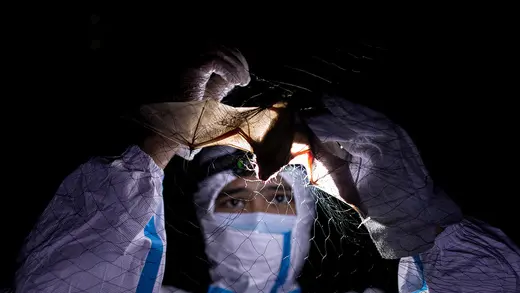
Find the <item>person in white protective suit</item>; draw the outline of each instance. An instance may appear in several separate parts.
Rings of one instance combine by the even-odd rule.
[[[180,145],[175,145],[155,133],[151,133],[138,145],[132,145],[117,159],[94,158],[81,165],[64,180],[29,235],[20,255],[20,266],[16,273],[16,292],[60,293],[65,292],[135,292],[140,293],[159,292],[163,278],[166,246],[166,238],[164,226],[164,210],[162,194],[163,170],[174,155],[179,155],[189,159],[189,152]],[[247,62],[239,51],[223,48],[219,48],[206,54],[199,60],[195,60],[194,65],[185,71],[183,81],[171,99],[175,101],[197,101],[207,98],[220,100],[236,86],[246,86],[250,81]]]
[[[254,169],[250,164],[250,157],[238,150],[228,147],[212,147],[204,150],[196,157],[198,173],[204,174],[197,184],[197,190],[194,195],[194,200],[204,236],[207,256],[212,266],[210,272],[212,283],[207,292],[302,292],[296,280],[303,266],[311,245],[311,230],[316,214],[316,200],[313,196],[303,167],[292,165],[286,167],[274,178],[264,183],[255,178]],[[163,288],[162,292],[179,292],[177,288]]]
[[[351,156],[348,166],[339,168],[332,174],[342,199],[355,206],[381,256],[387,259],[400,259],[398,278],[398,292],[520,292],[520,249],[502,231],[476,219],[464,217],[459,208],[444,192],[433,184],[414,144],[405,131],[382,114],[334,96],[326,96],[322,99],[330,113],[309,119],[308,124],[316,136],[323,142],[335,142]],[[322,152],[323,160],[331,171],[338,165],[338,158],[326,152]]]
[[[198,183],[198,188],[193,196],[204,237],[206,253],[211,264],[210,275],[213,283],[207,292],[301,292],[296,279],[304,263],[310,247],[311,230],[315,214],[315,203],[304,181],[305,177],[300,168],[288,167],[272,180],[265,182],[255,179],[254,170],[248,166],[248,159],[234,149],[227,147],[217,147],[203,150],[198,161],[210,164],[210,168],[201,167],[203,173],[209,175]]]
[[[307,124],[321,142],[336,141],[351,158],[344,168],[336,168],[332,177],[340,192],[339,197],[357,208],[364,224],[383,258],[401,259],[399,278],[399,292],[520,292],[520,250],[501,231],[477,220],[463,217],[458,207],[440,190],[435,188],[412,141],[402,129],[380,114],[335,96],[324,96],[323,102],[330,113],[306,119]],[[166,246],[162,192],[163,170],[173,155],[182,153],[183,148],[171,146],[155,135],[150,135],[141,146],[131,146],[120,158],[113,160],[95,158],[82,165],[65,179],[29,236],[21,254],[21,265],[16,277],[16,292],[160,292]],[[205,85],[221,87],[219,94],[236,86],[248,84],[247,64],[243,58],[234,53],[222,61],[222,55],[218,55],[189,77],[194,89],[176,100],[199,100],[205,97]],[[229,290],[250,288],[253,278],[230,284],[230,279],[237,274],[226,262],[218,262],[212,269],[214,284],[209,290]],[[281,261],[278,268],[262,278],[261,286],[297,291],[297,285],[288,278],[281,284],[279,275],[283,266]],[[204,232],[211,230],[218,221],[226,222],[213,211],[201,218]],[[222,241],[230,235],[240,235],[236,226],[213,236],[215,241]],[[334,165],[342,159],[324,151],[318,156],[324,159],[325,165]],[[218,83],[207,83],[212,72],[221,77]],[[290,260],[294,271],[288,270],[287,277],[296,272],[297,264],[294,258]],[[287,243],[284,232],[275,237],[278,243]],[[296,217],[305,216],[304,212],[296,208]],[[283,245],[280,251],[277,257],[284,256]],[[214,258],[220,260],[224,255],[215,254]],[[300,246],[290,246],[291,253]],[[211,242],[207,246],[209,252],[213,247]],[[291,245],[297,238],[291,237]],[[297,219],[294,227],[299,228]]]

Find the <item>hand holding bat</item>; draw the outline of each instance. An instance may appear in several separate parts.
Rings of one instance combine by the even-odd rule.
[[[199,102],[203,100],[221,101],[235,86],[246,86],[250,81],[249,68],[247,62],[242,54],[238,50],[230,49],[223,47],[218,47],[200,55],[198,59],[194,60],[182,73],[179,85],[174,91],[173,102]],[[164,168],[175,154],[186,152],[186,143],[175,141],[170,138],[154,126],[150,127],[153,133],[145,139],[142,145],[143,151],[150,155],[159,167]],[[178,124],[170,124],[165,125],[173,132],[185,127]],[[187,120],[194,121],[198,117],[189,117],[183,116]],[[178,118],[180,117],[181,111],[177,111]],[[161,119],[161,117],[155,117]]]

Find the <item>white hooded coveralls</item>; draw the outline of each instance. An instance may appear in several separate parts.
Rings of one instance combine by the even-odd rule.
[[[354,157],[350,168],[363,204],[367,207],[368,213],[365,225],[383,258],[401,258],[400,292],[520,292],[520,254],[518,248],[500,231],[482,223],[469,220],[463,221],[459,208],[440,190],[435,188],[413,143],[405,131],[380,114],[337,97],[325,97],[324,101],[331,114],[309,119],[308,124],[320,139],[337,141]],[[164,266],[165,241],[162,192],[163,173],[151,158],[134,145],[126,151],[120,159],[109,161],[98,158],[86,162],[65,179],[29,236],[21,255],[22,263],[16,278],[17,292],[159,292]],[[474,270],[482,266],[482,259],[493,260],[485,263],[490,271]],[[445,228],[443,234],[437,235],[438,226]]]

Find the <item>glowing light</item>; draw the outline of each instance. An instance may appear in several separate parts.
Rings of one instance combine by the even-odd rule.
[[[293,143],[291,150],[293,157],[293,159],[288,163],[293,164],[299,164],[304,166],[307,172],[309,179],[309,184],[314,186],[343,201],[344,201],[339,194],[339,190],[336,184],[332,178],[329,171],[325,165],[319,159],[314,157],[308,145],[301,143]]]

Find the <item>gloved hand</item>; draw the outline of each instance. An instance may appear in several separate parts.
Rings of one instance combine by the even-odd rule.
[[[364,218],[364,213],[361,209],[361,205],[360,198],[355,186],[350,169],[350,155],[340,144],[335,141],[322,141],[309,129],[304,132],[297,132],[294,137],[292,153],[293,157],[290,163],[300,164],[306,167],[310,184],[326,192],[351,206]]]
[[[245,58],[237,49],[233,49],[222,46],[218,46],[210,49],[200,55],[200,59],[196,60],[191,66],[182,73],[180,85],[176,94],[174,100],[182,102],[189,101],[198,101],[206,99],[212,99],[220,102],[236,86],[247,86],[251,80],[249,72],[249,67]],[[187,160],[192,160],[201,149],[193,150],[183,147],[179,147],[176,152],[177,155]]]
[[[237,50],[221,46],[211,49],[207,52],[200,55],[200,59],[194,61],[192,66],[185,70],[182,75],[180,86],[176,94],[175,101],[199,101],[205,99],[213,99],[219,101],[223,99],[235,86],[245,86],[249,84],[250,80],[249,67],[247,62],[243,55]]]
[[[212,99],[218,101],[222,100],[235,86],[246,86],[251,81],[250,77],[248,64],[243,55],[237,50],[220,46],[211,49],[194,60],[186,69],[182,71],[180,82],[174,92],[172,102],[181,102],[200,101],[206,99]],[[147,138],[144,143],[142,149],[152,157],[158,166],[164,168],[172,157],[176,154],[190,161],[198,151],[193,151],[156,133]]]

